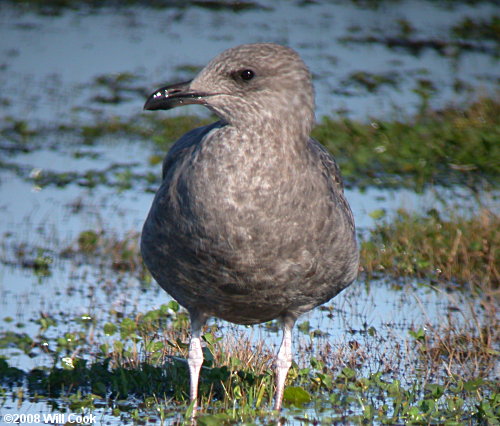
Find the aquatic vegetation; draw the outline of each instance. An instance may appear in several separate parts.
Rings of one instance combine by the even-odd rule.
[[[149,125],[153,127],[151,140],[163,151],[168,149],[173,142],[188,131],[194,128],[208,124],[217,120],[214,118],[210,119],[187,115],[182,116],[158,118],[153,115],[150,115],[148,121]]]
[[[381,221],[370,233],[370,238],[361,244],[361,252],[363,269],[369,277],[380,275],[398,277],[417,277],[429,279],[433,282],[454,286],[467,286],[486,292],[498,289],[500,285],[500,231],[500,217],[492,212],[484,211],[479,215],[470,218],[462,217],[442,218],[434,209],[423,215],[411,214],[400,208],[395,219],[389,223]]]
[[[131,73],[117,73],[119,74],[105,75],[101,75],[95,78],[92,87],[99,89],[105,89],[108,93],[96,95],[92,99],[93,102],[104,104],[117,104],[134,98],[126,95],[138,95],[143,97],[147,96],[148,91],[139,85],[140,77]]]
[[[348,185],[365,186],[376,184],[383,186],[403,186],[421,190],[428,184],[450,185],[463,184],[473,186],[486,182],[496,187],[499,183],[500,167],[495,158],[500,158],[500,113],[500,103],[493,99],[480,99],[464,109],[450,108],[440,111],[427,111],[422,115],[406,120],[382,121],[374,120],[370,125],[348,119],[336,120],[325,116],[315,129],[313,135],[333,152],[336,157]]]
[[[147,272],[141,258],[139,248],[139,243],[140,235],[136,232],[129,232],[124,237],[119,239],[112,235],[108,235],[103,231],[89,230],[85,230],[78,235],[76,243],[72,246],[65,248],[60,254],[67,258],[71,257],[75,258],[81,255],[85,256],[87,262],[91,262],[95,261],[116,271],[129,271],[137,273],[142,279]]]
[[[184,9],[190,7],[198,7],[218,11],[231,11],[236,13],[251,10],[264,10],[269,9],[257,2],[249,1],[227,1],[219,0],[203,1],[195,0],[183,1],[161,0],[128,0],[124,3],[116,0],[52,0],[48,1],[32,0],[9,0],[13,5],[33,9],[41,13],[51,15],[56,15],[67,9],[97,8],[108,7],[124,7],[139,6],[155,8],[169,8]]]
[[[487,19],[479,20],[475,20],[472,18],[466,18],[452,27],[452,34],[457,38],[478,40],[491,40],[500,43],[500,16],[495,15]]]
[[[462,53],[467,52],[476,52],[494,55],[498,54],[497,49],[485,44],[463,40],[450,40],[432,39],[428,38],[424,39],[416,38],[414,39],[402,38],[398,36],[384,36],[371,35],[358,37],[352,36],[343,37],[340,41],[344,43],[370,44],[383,45],[390,49],[397,49],[405,51],[410,54],[417,56],[421,55],[426,50],[431,49],[444,56],[458,56]]]
[[[358,71],[350,74],[347,79],[343,80],[340,84],[342,87],[351,86],[364,88],[371,93],[376,92],[384,86],[389,86],[394,88],[398,88],[398,80],[400,79],[400,75],[396,72],[379,73],[379,74],[363,71]]]
[[[391,49],[396,49],[415,56],[421,55],[426,50],[432,49],[442,56],[456,57],[467,52],[480,52],[497,57],[500,53],[500,32],[499,17],[495,15],[486,19],[475,19],[468,17],[457,23],[449,30],[451,37],[437,38],[425,36],[406,19],[401,19],[396,22],[397,29],[374,28],[364,35],[353,35],[362,31],[360,27],[351,28],[351,34],[340,38],[341,42],[347,44],[372,44],[381,45]]]
[[[21,152],[29,152],[32,148],[29,143],[39,132],[25,120],[15,118],[7,116],[1,118],[1,124],[0,135],[2,139],[2,144],[0,148],[3,151],[11,154]]]
[[[26,372],[10,365],[7,359],[0,359],[0,384],[9,388],[26,381],[28,395],[70,404],[73,410],[95,410],[98,405],[113,411],[113,415],[129,417],[157,418],[164,409],[177,417],[182,417],[188,403],[188,375],[186,361],[188,325],[186,313],[173,301],[154,310],[106,323],[98,330],[93,316],[85,315],[71,319],[41,316],[39,320],[40,331],[37,337],[31,338],[24,333],[0,333],[0,348],[17,348],[34,356],[44,353],[53,359],[51,367],[38,367]],[[311,356],[306,351],[300,352],[290,371],[284,401],[286,408],[285,417],[334,422],[377,422],[381,423],[491,421],[500,411],[500,399],[494,382],[486,377],[455,373],[446,376],[444,381],[429,373],[442,369],[442,355],[433,354],[438,360],[433,364],[427,362],[439,342],[443,343],[442,330],[409,331],[408,346],[415,346],[421,358],[416,368],[425,368],[422,378],[407,376],[404,380],[390,379],[391,374],[383,371],[367,373],[354,364],[341,367],[331,364],[328,356]],[[213,323],[203,334],[205,360],[200,383],[200,392],[204,409],[200,415],[200,422],[227,421],[272,421],[274,414],[267,409],[272,405],[272,352],[242,336],[219,337],[221,333]],[[51,336],[50,329],[57,329],[59,321],[70,324],[70,330],[62,336]],[[122,401],[126,398],[135,398],[139,403],[139,411],[132,413]],[[361,348],[353,344],[343,349],[353,357]],[[457,356],[447,360],[448,367],[464,365]],[[451,342],[461,339],[459,334],[450,333]],[[494,363],[494,353],[489,355],[488,366]],[[318,354],[330,352],[324,348]],[[94,336],[88,334],[93,328]]]

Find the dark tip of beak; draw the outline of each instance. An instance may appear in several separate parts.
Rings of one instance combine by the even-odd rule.
[[[190,91],[190,85],[191,81],[185,81],[187,82],[178,83],[160,88],[150,95],[144,105],[144,110],[159,110],[161,109],[166,110],[180,106],[190,104],[200,104],[204,103],[204,99],[205,94]]]

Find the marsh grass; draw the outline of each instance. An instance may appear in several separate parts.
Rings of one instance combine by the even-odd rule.
[[[242,406],[249,404],[257,408],[261,406],[264,399],[268,402],[272,395],[269,391],[272,384],[272,375],[271,364],[275,357],[262,340],[255,341],[247,334],[230,332],[224,339],[216,323],[204,327],[203,341],[204,363],[201,373],[200,386],[200,397],[206,407],[210,407],[214,404],[219,408],[227,408],[236,402]],[[113,339],[112,342],[100,347],[101,354],[111,361],[111,368],[123,368],[142,369],[145,363],[155,365],[177,366],[182,370],[175,373],[176,379],[171,376],[163,379],[175,389],[174,394],[177,401],[187,401],[188,397],[187,393],[188,389],[187,362],[190,326],[187,313],[179,308],[177,302],[171,302],[159,309],[140,314],[134,319],[124,318],[118,327],[114,327],[112,323],[107,323],[107,335],[112,336],[119,332],[120,340]]]
[[[457,309],[462,317],[460,321],[453,320],[451,314],[440,324],[428,324],[423,328],[409,332],[415,339],[413,347],[418,355],[420,368],[424,369],[426,377],[449,386],[459,380],[463,382],[491,377],[497,367],[497,361],[500,354],[500,338],[498,330],[497,309],[490,301],[487,306],[490,311],[485,319],[478,321],[477,310],[468,305]]]
[[[490,379],[498,354],[493,348],[499,341],[490,317],[483,323],[477,321],[478,310],[485,307],[472,304],[458,314],[471,319],[464,323],[451,314],[443,324],[427,324],[421,329],[410,330],[405,343],[390,350],[377,348],[376,340],[370,345],[352,340],[334,348],[328,340],[312,340],[309,346],[299,345],[287,380],[284,419],[315,424],[319,422],[346,423],[415,423],[493,421],[500,407],[495,381]],[[89,323],[74,320],[75,329],[69,336],[74,343],[71,347],[61,346],[60,339],[46,339],[46,330],[57,325],[57,321],[40,321],[41,333],[29,346],[31,351],[35,348],[53,348],[54,365],[49,369],[38,368],[25,373],[0,360],[0,375],[2,386],[19,385],[26,379],[28,394],[59,401],[68,400],[73,410],[110,409],[124,420],[151,421],[158,418],[181,425],[188,402],[187,392],[189,381],[186,362],[189,323],[186,314],[174,301],[157,309],[105,324],[91,345],[85,338]],[[271,364],[274,357],[264,343],[227,329],[221,330],[216,323],[204,328],[204,362],[200,384],[201,409],[198,424],[230,424],[247,421],[268,424],[278,420],[271,411],[274,380]],[[135,411],[126,403],[129,399],[136,400]],[[377,361],[366,371],[366,362],[373,358]],[[100,344],[100,349],[87,355],[90,348]],[[406,364],[401,369],[400,358],[407,358]],[[495,315],[494,306],[490,304],[491,314]],[[73,339],[79,333],[82,339]],[[376,365],[383,358],[384,362]]]
[[[97,262],[116,271],[127,271],[138,275],[141,279],[146,280],[148,274],[140,254],[139,243],[140,245],[140,235],[137,231],[132,231],[119,238],[115,235],[109,234],[102,230],[89,229],[81,232],[77,237],[75,242],[61,251],[61,257],[72,258],[81,262],[88,262],[92,263]]]
[[[361,243],[362,266],[368,277],[386,275],[396,277],[410,277],[429,278],[435,282],[450,285],[466,286],[481,291],[498,293],[500,281],[500,272],[498,268],[500,263],[500,218],[491,211],[484,210],[479,214],[469,218],[454,215],[449,219],[442,218],[437,211],[433,210],[423,214],[412,214],[400,208],[395,219],[390,222],[381,221],[370,233],[369,239]]]
[[[431,322],[409,329],[407,337],[402,344],[388,344],[373,330],[371,339],[351,339],[333,346],[329,339],[299,338],[292,368],[288,376],[285,397],[285,418],[313,422],[393,423],[408,422],[436,422],[491,421],[500,411],[500,400],[492,376],[498,355],[499,338],[495,320],[497,312],[494,301],[485,297],[481,302],[452,310],[444,323]],[[12,334],[0,336],[0,345],[14,345],[33,356],[42,351],[53,358],[52,367],[35,369],[26,373],[11,366],[4,360],[0,361],[0,380],[3,386],[20,385],[25,379],[28,384],[27,392],[40,398],[71,401],[72,407],[93,411],[99,406],[111,409],[125,420],[148,421],[159,418],[181,424],[188,401],[187,393],[189,382],[186,360],[189,328],[188,314],[172,301],[158,309],[121,318],[119,314],[111,312],[113,320],[96,328],[91,340],[89,330],[97,324],[94,318],[59,319],[44,316],[39,319],[40,333],[34,338]],[[201,375],[200,388],[201,410],[199,414],[200,424],[214,424],[250,421],[265,424],[278,420],[271,411],[274,381],[272,366],[274,354],[262,339],[258,340],[215,322],[204,328],[204,364]],[[57,329],[59,320],[71,327],[64,337],[50,337],[49,329]],[[138,402],[136,412],[124,401],[131,398]],[[479,319],[480,313],[486,310],[489,314]]]
[[[415,117],[399,120],[385,121],[373,120],[369,125],[348,119],[338,120],[325,116],[313,131],[313,135],[335,155],[344,176],[349,185],[368,186],[374,183],[384,186],[406,186],[421,190],[427,185],[432,183],[446,185],[461,183],[476,186],[484,179],[497,187],[500,173],[499,163],[495,159],[500,158],[500,104],[497,98],[482,98],[464,108],[450,108],[435,111],[425,110]]]

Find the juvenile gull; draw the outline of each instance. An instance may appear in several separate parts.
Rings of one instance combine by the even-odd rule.
[[[160,88],[149,97],[144,106],[147,110],[168,109],[187,104],[202,104],[221,118],[218,122],[189,131],[172,146],[163,163],[163,179],[143,228],[141,246],[144,261],[159,285],[188,310],[191,320],[191,335],[188,360],[190,375],[190,397],[196,406],[199,375],[203,360],[201,345],[201,328],[212,315],[237,324],[256,324],[279,318],[283,325],[283,338],[276,360],[276,379],[275,410],[281,409],[286,376],[292,361],[291,335],[294,324],[300,315],[329,300],[354,281],[359,266],[353,217],[343,192],[343,186],[337,163],[325,148],[309,136],[314,122],[314,95],[309,71],[296,52],[289,48],[270,43],[242,45],[225,51],[215,58],[191,81]]]

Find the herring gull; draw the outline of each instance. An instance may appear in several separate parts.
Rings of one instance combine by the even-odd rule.
[[[282,321],[283,338],[276,360],[276,388],[274,409],[281,409],[286,377],[292,362],[292,328],[300,315],[328,301],[353,282],[357,276],[359,259],[353,216],[345,198],[339,168],[330,153],[309,135],[314,123],[314,94],[309,70],[296,52],[290,48],[271,43],[241,45],[224,51],[204,67],[193,80],[160,88],[149,97],[144,106],[146,110],[168,109],[189,104],[200,104],[214,112],[220,120],[212,124],[189,131],[172,146],[163,162],[163,178],[142,231],[141,250],[145,263],[158,284],[189,311],[191,322],[191,334],[188,359],[190,378],[190,397],[196,408],[199,376],[202,364],[201,329],[209,317],[217,317],[236,324],[255,324],[277,319]]]

